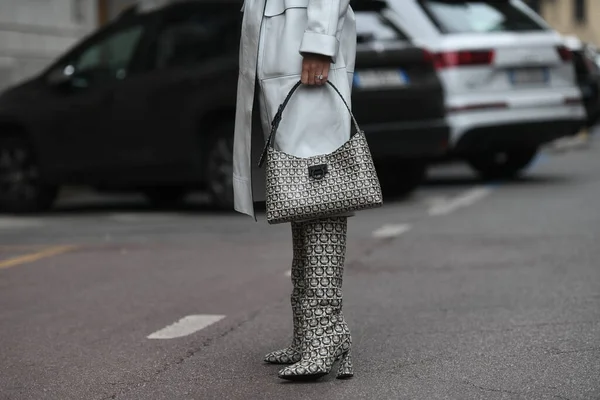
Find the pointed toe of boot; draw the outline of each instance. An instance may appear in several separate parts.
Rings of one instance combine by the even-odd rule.
[[[271,364],[293,364],[301,360],[301,354],[297,351],[289,348],[287,349],[278,350],[267,354],[264,358],[264,362]]]
[[[296,381],[306,381],[315,380],[320,378],[328,374],[328,371],[322,366],[310,361],[301,361],[294,364],[284,368],[279,371],[279,378],[287,380]]]
[[[328,374],[327,372],[317,368],[309,368],[300,366],[296,366],[292,369],[293,365],[280,370],[278,376],[282,379],[292,381],[311,381],[316,380]]]

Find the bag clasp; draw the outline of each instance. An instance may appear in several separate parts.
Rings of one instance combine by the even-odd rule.
[[[321,164],[319,165],[309,166],[308,170],[309,174],[309,177],[315,179],[321,179],[326,175],[328,171],[328,167],[327,164]]]

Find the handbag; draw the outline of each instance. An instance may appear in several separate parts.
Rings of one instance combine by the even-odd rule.
[[[380,207],[383,203],[382,191],[365,134],[360,128],[350,108],[339,91],[331,82],[327,82],[342,100],[352,119],[355,130],[349,140],[332,153],[305,158],[297,157],[283,152],[275,148],[275,136],[285,108],[294,93],[301,84],[300,80],[291,90],[279,108],[272,122],[271,130],[258,164],[261,168],[266,160],[266,216],[269,224],[308,220],[347,214],[355,211]]]

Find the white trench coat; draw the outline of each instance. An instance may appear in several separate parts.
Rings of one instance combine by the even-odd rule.
[[[302,53],[315,53],[330,56],[332,61],[329,79],[340,91],[349,105],[352,84],[356,49],[356,31],[354,14],[349,6],[349,0],[245,0],[241,42],[234,141],[233,178],[235,210],[254,217],[251,154],[252,114],[256,89],[260,97],[260,115],[264,134],[268,135],[272,119],[289,91],[300,79],[302,66]],[[332,152],[348,140],[351,132],[350,118],[339,96],[328,86],[303,86],[297,90],[285,110],[276,137],[275,146],[280,150],[298,157],[308,157]],[[258,80],[259,88],[254,87]]]

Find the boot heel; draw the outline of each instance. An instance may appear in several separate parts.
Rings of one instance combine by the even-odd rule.
[[[339,379],[345,379],[353,377],[354,374],[351,354],[351,350],[348,350],[346,353],[342,354],[336,378]]]

